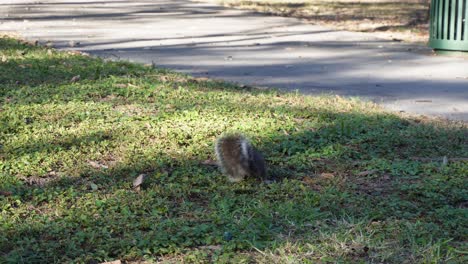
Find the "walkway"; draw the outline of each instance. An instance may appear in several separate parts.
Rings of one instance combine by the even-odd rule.
[[[428,48],[402,44],[397,42],[381,40],[366,33],[335,31],[319,26],[306,24],[297,19],[266,16],[246,11],[228,9],[210,4],[195,3],[187,0],[156,1],[152,0],[45,0],[38,1],[20,0],[0,2],[0,31],[15,31],[30,39],[37,39],[43,42],[51,41],[56,48],[83,50],[100,56],[155,64],[198,76],[207,76],[252,85],[276,87],[288,90],[298,90],[306,94],[329,93],[367,98],[394,110],[445,116],[454,119],[468,120],[468,59],[433,56]]]

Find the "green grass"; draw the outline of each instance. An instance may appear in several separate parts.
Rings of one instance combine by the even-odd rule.
[[[13,39],[0,37],[0,263],[95,263],[119,259],[123,261],[218,263],[364,263],[461,263],[467,261],[468,173],[468,130],[465,124],[423,118],[405,117],[383,111],[373,104],[330,96],[314,97],[245,88],[222,82],[192,78],[165,70],[123,62],[110,62],[77,54],[30,46]],[[217,136],[228,131],[242,131],[264,153],[269,164],[269,173],[278,179],[269,185],[252,179],[238,184],[231,184],[210,162],[214,158],[213,143]],[[140,191],[132,189],[132,181],[140,174],[148,175]],[[448,164],[437,159],[448,156]]]

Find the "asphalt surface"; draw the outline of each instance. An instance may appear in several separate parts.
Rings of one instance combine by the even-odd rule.
[[[81,50],[102,57],[154,64],[197,76],[203,76],[227,80],[249,85],[275,87],[286,90],[297,90],[305,94],[331,93],[346,96],[356,96],[376,102],[391,110],[422,114],[443,116],[448,118],[468,121],[468,59],[443,56],[434,56],[429,48],[380,39],[371,34],[330,30],[324,27],[305,23],[297,19],[262,15],[253,12],[229,9],[206,3],[197,3],[186,0],[159,1],[149,0],[66,0],[50,1],[9,0],[0,2],[0,31],[15,32],[28,39],[50,44],[59,49]]]

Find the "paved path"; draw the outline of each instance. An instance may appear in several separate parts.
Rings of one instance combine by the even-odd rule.
[[[195,3],[187,0],[54,0],[8,0],[0,2],[0,31],[15,31],[30,39],[37,39],[43,42],[52,41],[56,47],[82,50],[101,56],[150,63],[192,74],[224,79],[246,84],[277,87],[289,90],[299,90],[305,94],[330,93],[367,98],[394,110],[445,116],[454,119],[468,120],[468,59],[432,56],[429,49],[379,39],[369,34],[351,32],[335,31],[319,26],[306,24],[297,19],[266,16],[245,11],[227,9],[210,4]]]

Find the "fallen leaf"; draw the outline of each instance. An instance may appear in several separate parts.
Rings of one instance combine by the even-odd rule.
[[[205,77],[196,77],[198,78],[193,78],[194,81],[199,82],[204,82],[209,81],[209,78]]]
[[[125,88],[128,86],[125,84],[115,84],[116,87],[121,88]]]
[[[214,160],[208,159],[206,160],[201,162],[202,165],[216,166],[217,164],[218,163]]]
[[[0,189],[0,195],[5,196],[11,196],[12,194],[12,192],[6,191],[1,191]]]
[[[219,250],[223,247],[220,245],[210,245],[206,246],[201,246],[198,248],[202,249],[217,250]]]
[[[52,170],[48,172],[47,175],[48,176],[54,177],[59,175],[58,174],[56,171]]]
[[[335,177],[336,176],[332,173],[322,173],[321,172],[320,177],[328,179],[331,179]]]
[[[145,174],[141,174],[136,178],[134,179],[133,184],[133,188],[136,188],[138,191],[140,187],[143,183],[146,176]]]
[[[116,261],[105,262],[99,263],[102,264],[119,264],[123,263],[119,260],[114,260]]]
[[[384,174],[386,175],[383,175],[382,179],[387,181],[391,179],[389,178],[391,178],[389,174]]]
[[[372,174],[378,171],[379,170],[368,170],[361,172],[356,175],[358,176],[367,176]]]
[[[307,176],[303,178],[302,181],[307,184],[315,184],[317,182],[316,179],[317,178]]]
[[[71,82],[73,83],[79,81],[81,77],[79,76],[81,75],[75,75],[77,76],[73,76],[70,81]]]
[[[161,76],[159,77],[158,77],[160,81],[165,82],[169,81],[169,77],[167,76]]]
[[[31,176],[29,177],[25,177],[21,179],[27,184],[33,186],[37,186],[42,187],[51,182],[56,178],[54,177],[50,177],[44,178],[35,176]]]
[[[129,86],[127,87],[137,88],[141,88],[138,86],[130,83],[126,84]]]
[[[92,161],[88,161],[88,164],[92,167],[98,169],[102,168],[107,169],[108,167],[107,165],[99,163],[100,162]]]

